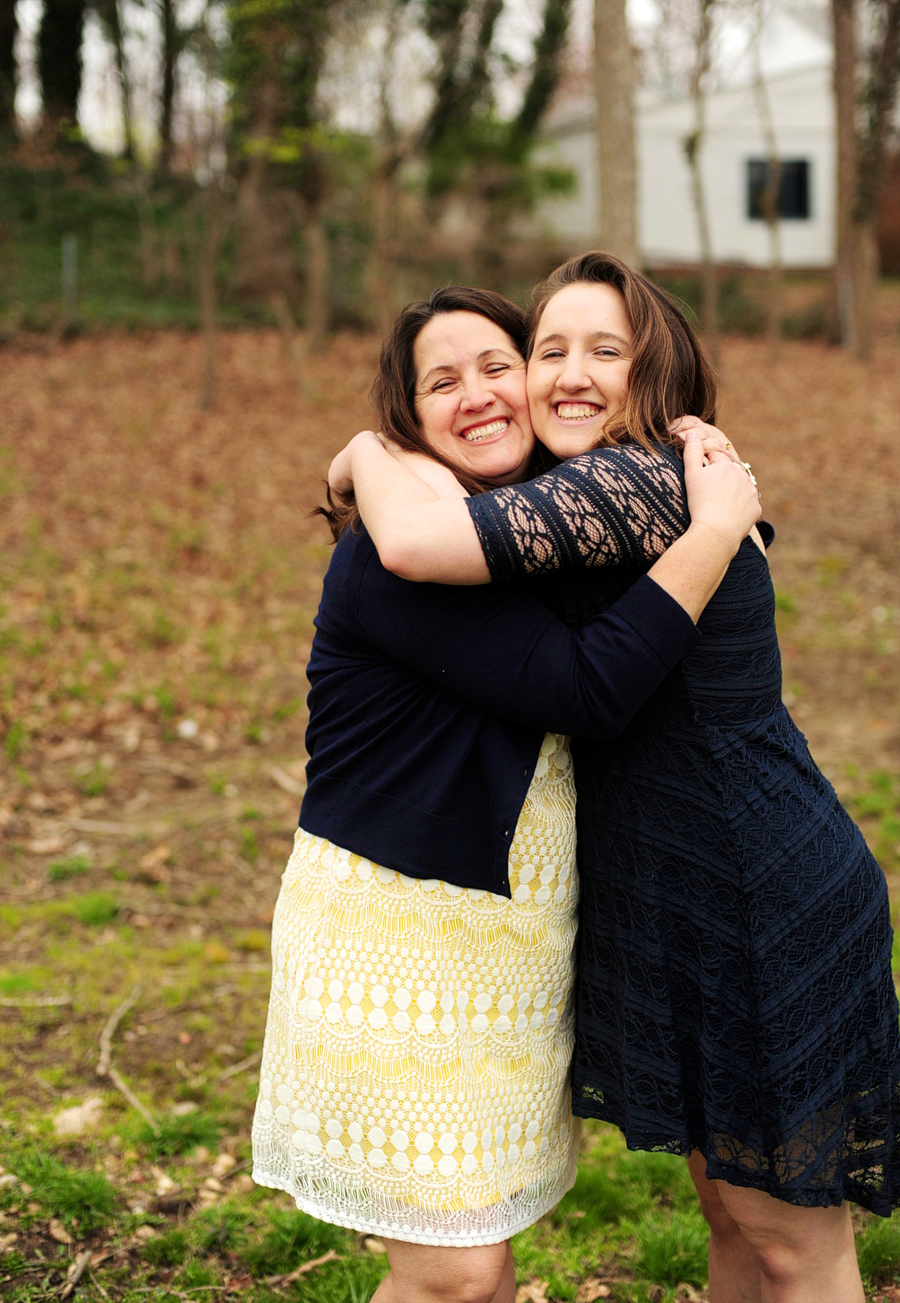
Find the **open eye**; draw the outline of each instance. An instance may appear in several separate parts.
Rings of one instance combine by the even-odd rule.
[[[564,355],[563,351],[559,349],[548,349],[541,352],[540,356],[540,360],[552,360],[562,358]]]

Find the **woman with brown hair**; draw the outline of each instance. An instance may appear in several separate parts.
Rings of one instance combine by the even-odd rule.
[[[711,1227],[710,1298],[716,1303],[862,1303],[848,1199],[886,1216],[900,1201],[900,1048],[890,963],[891,931],[885,879],[783,706],[772,585],[759,540],[747,539],[699,622],[702,637],[615,741],[575,741],[580,906],[573,1112],[615,1122],[631,1147],[684,1154]],[[528,394],[534,430],[562,465],[530,482],[461,500],[439,501],[369,433],[357,437],[336,469],[350,469],[360,511],[386,566],[409,578],[468,584],[553,577],[559,611],[574,625],[608,607],[688,525],[682,470],[669,423],[684,412],[713,420],[716,385],[692,330],[667,295],[612,257],[597,252],[570,260],[538,287],[530,323]]]
[[[391,1271],[376,1293],[377,1303],[511,1303],[516,1290],[508,1238],[550,1209],[574,1180],[578,1132],[568,1104],[576,902],[574,789],[567,733],[607,738],[620,730],[696,638],[694,621],[759,510],[744,472],[716,454],[706,466],[698,440],[690,447],[693,529],[607,611],[574,632],[516,586],[493,590],[410,584],[387,573],[352,513],[334,514],[337,543],[325,581],[309,668],[308,786],[273,922],[273,981],[253,1135],[255,1180],[290,1192],[301,1210],[386,1240]],[[474,490],[524,476],[534,446],[524,388],[525,315],[500,296],[476,290],[443,290],[404,313],[384,345],[377,395],[385,428],[430,457],[426,471],[448,467]]]

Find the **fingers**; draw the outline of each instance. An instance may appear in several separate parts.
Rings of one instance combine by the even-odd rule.
[[[701,469],[705,461],[703,442],[695,431],[688,429],[684,434],[683,459],[686,475]]]

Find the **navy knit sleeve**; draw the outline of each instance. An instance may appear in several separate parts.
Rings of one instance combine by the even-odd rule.
[[[512,588],[477,588],[410,583],[385,571],[373,550],[359,577],[357,617],[362,634],[382,651],[458,697],[511,722],[536,729],[605,738],[616,737],[699,636],[684,609],[648,577],[642,577],[609,611],[591,618],[578,630],[571,629],[535,600]]]
[[[652,563],[688,526],[689,520],[680,459],[672,451],[654,452],[633,445],[600,449],[575,457],[534,480],[470,497],[467,501],[493,580],[522,578],[557,570],[632,563]]]

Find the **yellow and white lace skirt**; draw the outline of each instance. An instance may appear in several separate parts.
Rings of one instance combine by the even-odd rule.
[[[549,1211],[574,1182],[580,1125],[571,1116],[568,1072],[573,1038],[572,989],[577,898],[572,766],[567,740],[548,734],[516,830],[509,858],[512,899],[432,880],[414,880],[299,830],[283,879],[273,924],[273,977],[253,1132],[254,1181],[289,1192],[300,1209],[329,1222],[399,1240],[450,1247],[501,1242]]]

